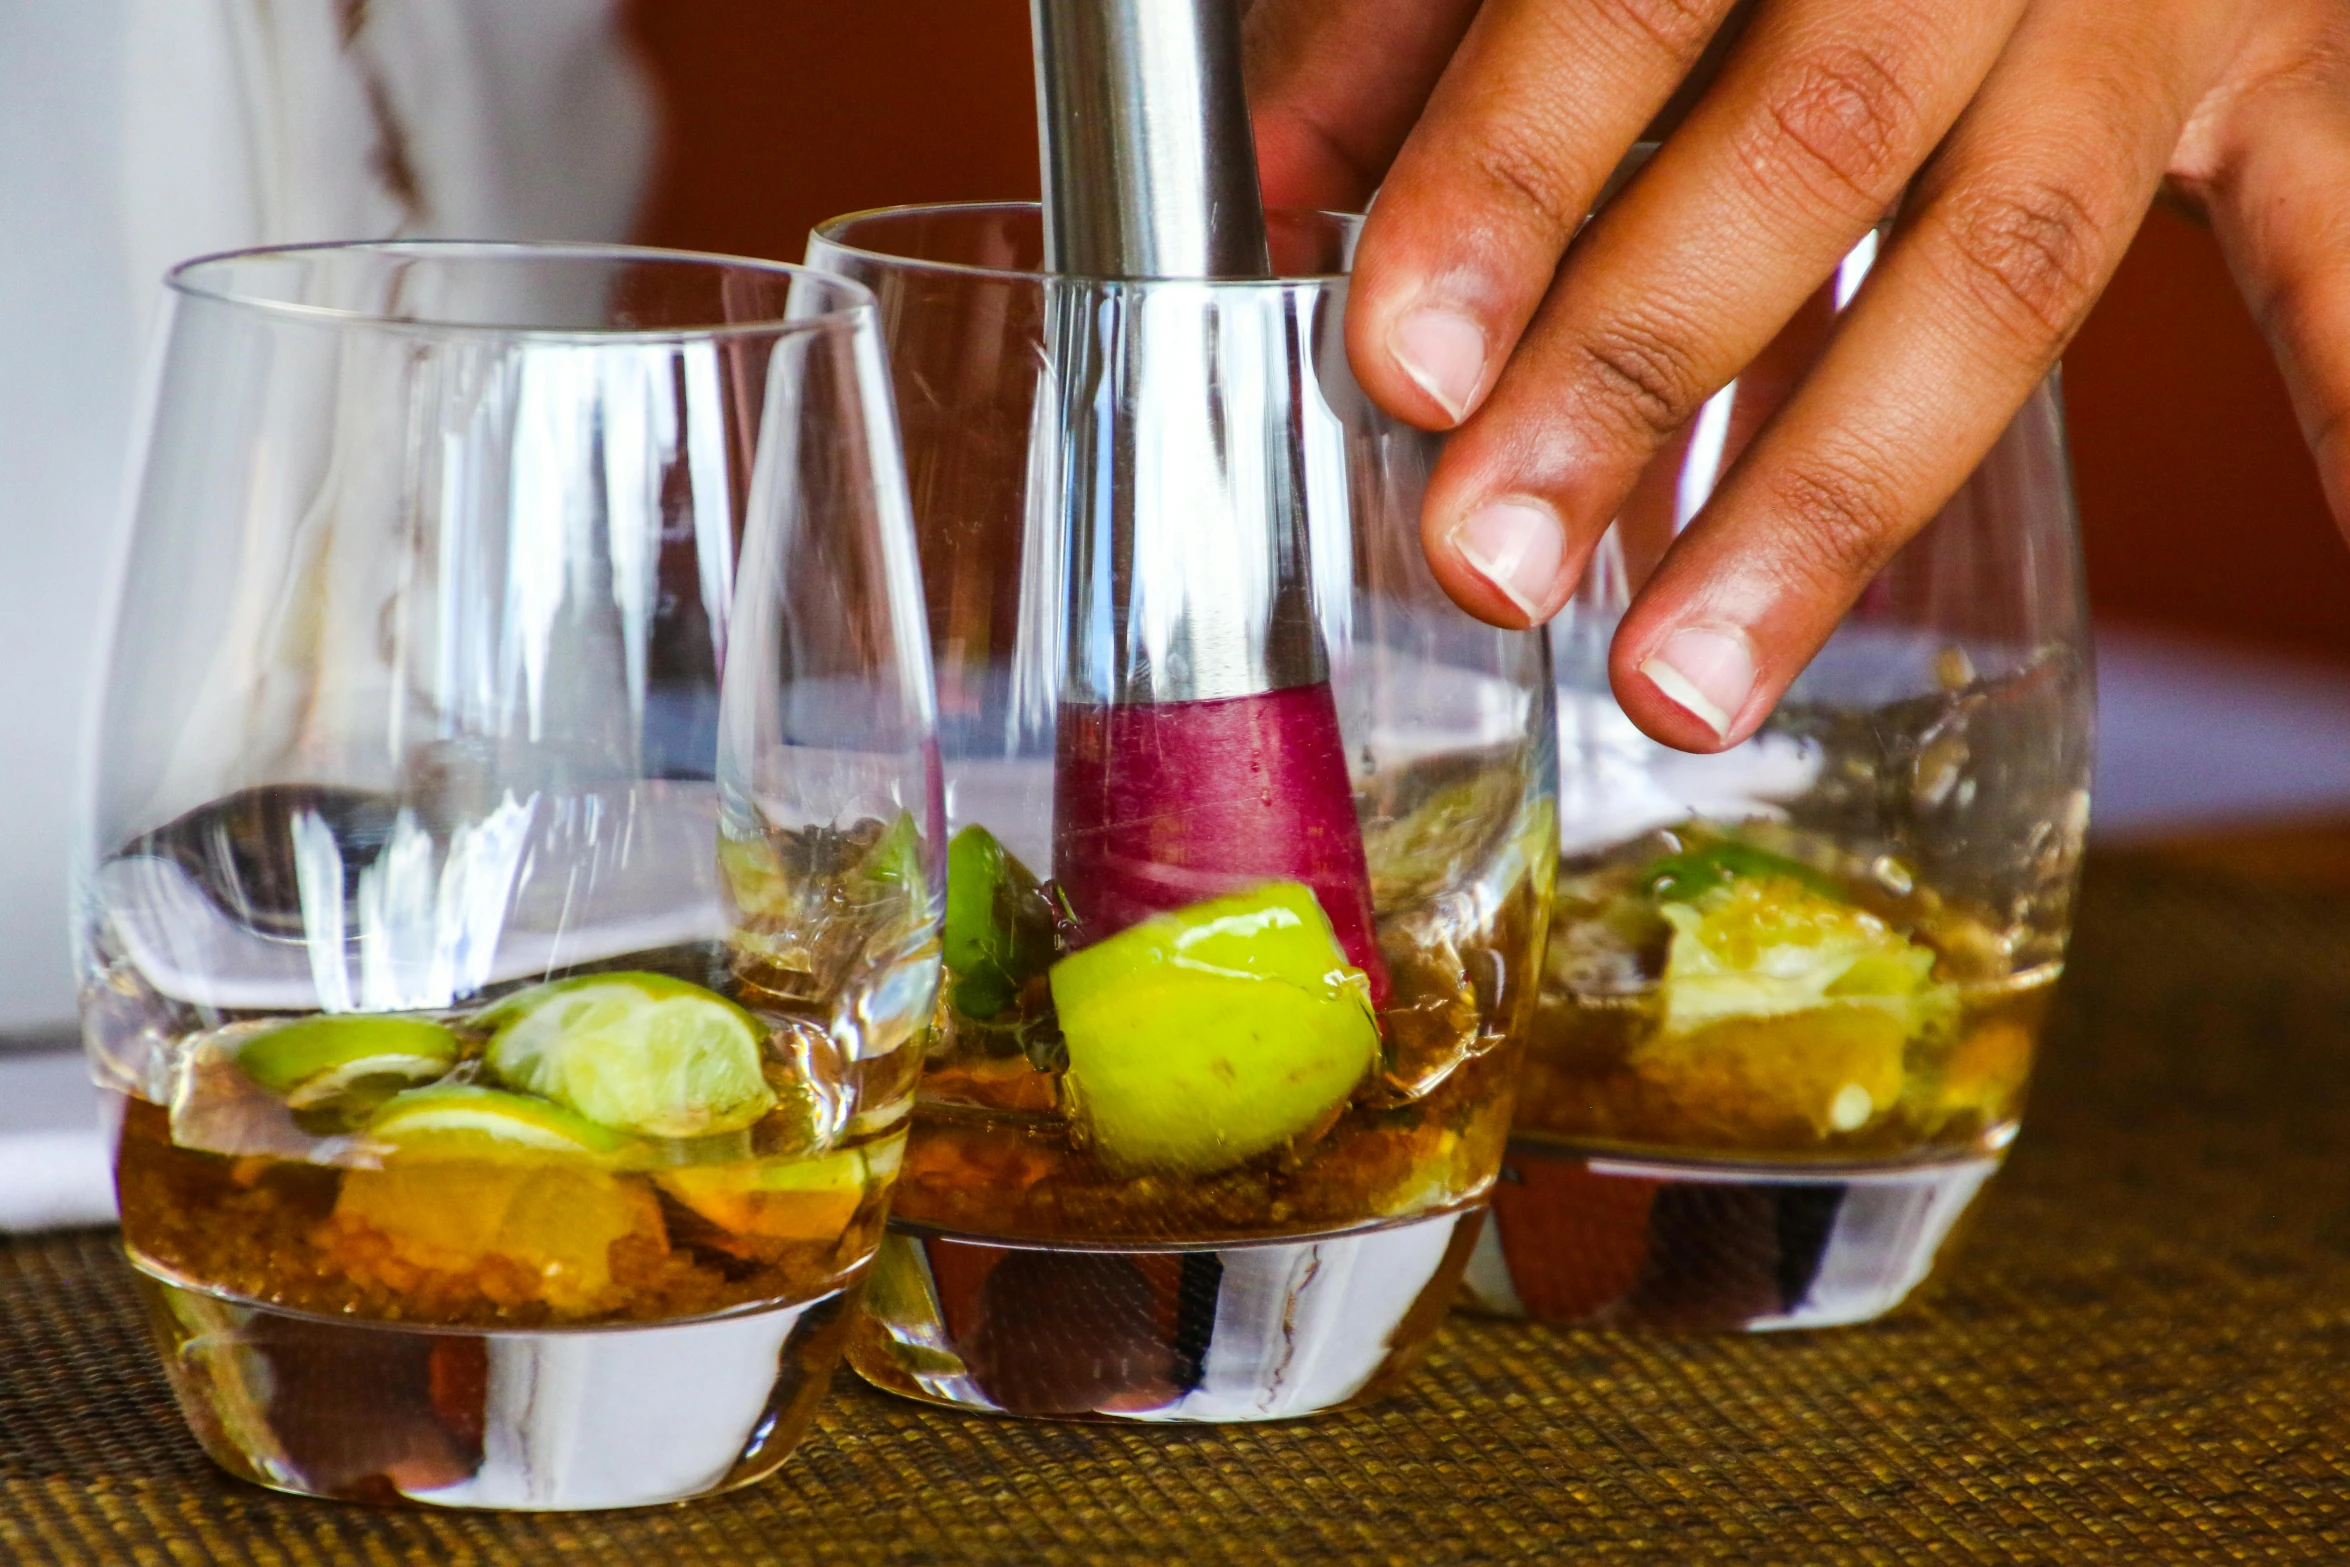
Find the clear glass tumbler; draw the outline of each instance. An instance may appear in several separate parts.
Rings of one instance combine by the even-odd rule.
[[[1562,720],[1561,875],[1509,1159],[1467,1286],[1472,1305],[1550,1320],[1704,1330],[1827,1326],[1877,1317],[1921,1283],[2016,1132],[2028,1073],[2065,947],[2088,807],[2093,695],[2082,580],[2056,382],[2041,388],[1959,495],[1883,569],[1763,730],[1726,754],[1696,758],[1653,744],[1631,727],[1609,693],[1607,650],[1630,598],[1819,350],[1875,257],[1873,235],[1741,379],[1712,400],[1644,477],[1554,631]]]
[[[899,458],[869,295],[852,283],[781,266],[611,248],[398,243],[243,252],[178,268],[111,648],[78,890],[86,1043],[115,1108],[122,1229],[181,1408],[213,1457],[241,1477],[305,1494],[484,1508],[597,1508],[676,1500],[750,1481],[782,1462],[822,1398],[880,1233],[936,978],[938,834],[929,672]]]
[[[1090,282],[1042,277],[1036,209],[979,205],[860,214],[820,228],[809,260],[875,289],[893,364],[938,665],[949,850],[944,986],[890,1229],[851,1361],[876,1386],[940,1402],[1024,1414],[1189,1422],[1291,1417],[1376,1395],[1408,1370],[1449,1304],[1499,1163],[1555,857],[1553,690],[1542,637],[1481,627],[1449,605],[1420,558],[1416,515],[1434,440],[1380,416],[1349,378],[1341,338],[1350,219],[1276,218],[1279,282]]]

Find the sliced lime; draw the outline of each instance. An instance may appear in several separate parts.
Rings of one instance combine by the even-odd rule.
[[[659,1172],[656,1183],[678,1201],[723,1230],[775,1240],[829,1241],[838,1237],[854,1217],[873,1180],[886,1178],[862,1150],[850,1147],[814,1157],[686,1167]]]
[[[519,1290],[563,1316],[594,1314],[621,1304],[626,1292],[613,1284],[610,1259],[615,1241],[640,1236],[657,1254],[663,1239],[660,1206],[642,1182],[577,1160],[508,1160],[496,1164],[398,1158],[382,1168],[345,1171],[331,1220],[320,1236],[329,1256],[355,1277],[381,1280],[395,1290],[414,1291],[419,1273],[478,1277],[485,1259],[499,1256],[519,1266],[501,1271],[500,1291]]]
[[[558,1157],[604,1159],[626,1147],[627,1139],[612,1129],[542,1099],[474,1085],[441,1085],[395,1095],[366,1122],[367,1138],[404,1157],[507,1160]]]
[[[440,1023],[404,1016],[337,1015],[306,1018],[252,1037],[237,1050],[236,1063],[248,1077],[299,1110],[378,1086],[385,1092],[437,1079],[452,1069],[462,1051],[456,1035]]]
[[[1208,1172],[1243,1162],[1300,1135],[1346,1099],[1373,1065],[1380,1043],[1361,972],[1348,966],[1327,918],[1308,887],[1281,881],[1148,920],[1065,959],[1051,970],[1051,985],[1068,1051],[1067,1079],[1098,1158],[1114,1170]]]
[[[1948,1018],[1956,992],[1933,978],[1935,953],[1864,910],[1817,894],[1795,877],[1739,875],[1684,901],[1665,901],[1659,910],[1673,931],[1663,982],[1668,1033],[1687,1033],[1725,1019],[1777,1017],[1835,1005],[1877,1010],[1895,1019],[1899,1034],[1918,1034]]]
[[[534,988],[505,1001],[483,1019],[494,1030],[487,1063],[501,1081],[562,1104],[597,1122],[650,1136],[684,1139],[738,1130],[757,1122],[777,1101],[761,1070],[765,1029],[747,1012],[711,991],[664,974],[622,972],[584,976]]]

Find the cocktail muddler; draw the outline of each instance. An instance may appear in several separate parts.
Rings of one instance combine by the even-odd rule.
[[[1314,348],[1287,292],[1207,287],[1207,280],[1269,277],[1272,269],[1239,65],[1239,27],[1231,0],[1034,0],[1050,312],[1048,393],[1039,403],[1040,529],[1060,539],[1063,681],[1058,719],[1054,866],[1084,940],[1100,939],[1147,917],[1273,879],[1310,887],[1350,962],[1368,975],[1375,1002],[1389,989],[1373,932],[1368,876],[1316,607],[1306,516],[1305,375]]]
[[[1555,725],[1541,639],[1468,622],[1429,575],[1413,527],[1436,441],[1381,414],[1351,377],[1342,346],[1354,218],[1261,211],[1230,0],[1034,0],[1048,203],[894,209],[842,217],[817,231],[810,257],[875,289],[886,326],[939,677],[941,770],[949,832],[941,985],[885,1246],[850,1353],[876,1387],[957,1406],[1033,1416],[1196,1422],[1294,1418],[1381,1396],[1411,1372],[1465,1267],[1499,1163],[1555,849]]]

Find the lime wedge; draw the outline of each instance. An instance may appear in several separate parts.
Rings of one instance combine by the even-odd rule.
[[[452,1069],[461,1052],[457,1035],[441,1024],[414,1017],[339,1015],[307,1018],[251,1037],[237,1050],[236,1062],[245,1075],[298,1111],[374,1087],[385,1093],[437,1079]]]
[[[331,1219],[319,1234],[328,1256],[348,1274],[408,1295],[419,1289],[419,1274],[436,1275],[423,1288],[455,1282],[478,1289],[484,1263],[495,1256],[515,1265],[500,1271],[499,1288],[545,1304],[564,1317],[610,1310],[627,1298],[611,1277],[613,1243],[638,1236],[657,1254],[664,1244],[662,1216],[653,1194],[640,1182],[579,1161],[506,1162],[399,1160],[380,1168],[345,1171]]]
[[[413,1090],[395,1096],[369,1119],[364,1130],[370,1140],[388,1147],[396,1156],[437,1159],[528,1160],[549,1157],[603,1159],[620,1151],[628,1141],[616,1131],[542,1099],[473,1085],[445,1085]]]
[[[1114,1172],[1172,1171],[1207,1173],[1241,1163],[1300,1135],[1347,1099],[1376,1060],[1380,1039],[1361,972],[1348,966],[1331,926],[1310,889],[1293,882],[1279,882],[1149,919],[1059,962],[1049,978],[1068,1052],[1067,1081],[1098,1158]]]
[[[952,1005],[966,1017],[983,1021],[997,1016],[1014,1002],[1023,983],[1048,968],[1054,956],[1051,908],[1031,872],[983,827],[971,824],[950,841],[946,906],[942,932],[943,959],[953,980]]]
[[[1947,1020],[1955,1006],[1955,991],[1932,977],[1936,954],[1864,910],[1816,894],[1795,877],[1740,875],[1684,901],[1664,901],[1659,910],[1673,931],[1662,987],[1666,1003],[1666,1033],[1684,1034],[1725,1019],[1777,1017],[1833,1006],[1872,1010],[1893,1019],[1897,1035],[1916,1035]]]
[[[670,1196],[720,1228],[739,1235],[778,1240],[831,1241],[837,1239],[853,1219],[872,1182],[887,1177],[861,1149],[850,1148],[814,1157],[686,1167],[662,1171],[654,1179]]]
[[[483,1019],[495,1031],[487,1056],[490,1069],[505,1083],[554,1101],[605,1125],[652,1136],[682,1139],[740,1130],[759,1120],[777,1101],[760,1065],[766,1031],[748,1012],[708,990],[660,973],[627,972],[590,975],[533,988],[504,1002]]]

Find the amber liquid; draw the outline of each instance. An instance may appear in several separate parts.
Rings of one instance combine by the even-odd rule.
[[[1003,1029],[975,1027],[948,1006],[960,976],[948,971],[893,1214],[902,1221],[955,1233],[1031,1241],[1191,1244],[1313,1234],[1386,1224],[1476,1203],[1489,1187],[1507,1136],[1512,1080],[1533,994],[1526,982],[1541,936],[1549,847],[1548,801],[1523,811],[1524,777],[1507,764],[1453,762],[1378,780],[1364,829],[1378,945],[1391,989],[1379,1011],[1381,1058],[1348,1100],[1283,1146],[1232,1169],[1138,1173],[1110,1168],[1090,1149],[1061,1071],[1026,1052]]]
[[[206,1153],[175,1145],[165,1108],[131,1099],[123,1117],[116,1168],[125,1245],[139,1264],[178,1283],[292,1310],[414,1324],[514,1327],[668,1321],[770,1303],[812,1300],[841,1288],[862,1267],[878,1240],[886,1203],[878,1182],[853,1197],[800,1202],[729,1228],[680,1203],[648,1175],[509,1161],[442,1161],[402,1168],[344,1169],[293,1159]]]
[[[888,1109],[902,1103],[916,1054],[904,1047],[871,1061],[842,1062],[815,1021],[784,1009],[757,982],[723,977],[736,958],[710,944],[616,959],[599,969],[665,972],[720,988],[769,1026],[767,1073],[780,1103],[762,1122],[720,1139],[639,1139],[612,1159],[593,1161],[500,1148],[494,1157],[409,1159],[368,1149],[365,1138],[303,1122],[233,1064],[236,1043],[285,1019],[258,1020],[191,1032],[171,1045],[164,1072],[173,1085],[172,1105],[127,1097],[117,1142],[116,1174],[125,1243],[137,1263],[177,1284],[289,1310],[399,1323],[513,1328],[673,1321],[759,1305],[809,1301],[838,1290],[861,1270],[878,1241],[904,1130]],[[861,1154],[861,1178],[796,1187],[789,1166]],[[476,1080],[482,1034],[468,1023],[484,1006],[443,1017],[468,1045],[443,1082]],[[845,1129],[819,1147],[806,1146],[814,1122]]]
[[[399,995],[403,981],[366,968],[367,942],[318,943],[311,928],[336,912],[293,864],[302,818],[332,824],[345,859],[360,862],[415,825],[380,795],[272,785],[215,802],[134,843],[102,875],[83,1010],[101,1080],[121,1098],[116,1167],[123,1231],[168,1376],[197,1438],[233,1474],[301,1494],[498,1509],[633,1506],[679,1500],[759,1479],[790,1452],[829,1384],[877,1244],[903,1143],[936,949],[910,825],[739,832],[728,841],[722,890],[704,857],[718,812],[708,789],[649,784],[617,800],[589,870],[608,873],[601,898],[573,897],[595,875],[562,874],[581,846],[548,827],[555,874],[514,894],[497,950],[581,953],[558,969],[499,979],[457,1004],[370,1022],[343,1010],[306,1039],[386,1038],[389,1052],[302,1074],[302,1040],[270,1037],[315,1016],[287,1003],[286,959],[344,963],[353,987]],[[627,1007],[702,990],[702,1019],[736,1008],[720,1079],[741,1104],[751,1061],[769,1096],[747,1125],[730,1111],[697,1137],[603,1124],[510,1061],[511,1081],[490,1067],[507,1000],[543,981],[600,976],[619,989],[601,1000],[605,1048],[633,1049]],[[612,938],[644,927],[727,932],[660,946]],[[692,1095],[694,1084],[654,1075],[632,1091]],[[373,919],[363,899],[339,911],[346,921]],[[203,954],[197,974],[175,968],[184,951]]]
[[[1843,897],[1934,953],[1934,974],[1957,993],[1954,1017],[1904,1042],[1893,1102],[1839,1119],[1834,1110],[1852,1059],[1833,1010],[1725,1021],[1677,1039],[1667,1033],[1661,983],[1665,928],[1644,922],[1633,887],[1659,845],[1648,839],[1616,856],[1565,872],[1546,956],[1545,984],[1529,1035],[1515,1133],[1643,1155],[1860,1163],[1974,1156],[2003,1147],[2013,1134],[2059,965],[2050,960],[2017,969],[1989,923],[1918,888],[1896,896],[1853,875],[1836,881]]]
[[[1723,829],[1693,824],[1564,867],[1503,1181],[1494,1196],[1487,1248],[1470,1272],[1468,1301],[1486,1310],[1553,1321],[1703,1331],[1825,1326],[1869,1320],[1895,1307],[1923,1283],[2016,1130],[2033,1055],[2059,967],[2043,932],[2008,930],[1876,861],[1887,877],[1792,829],[1750,826],[1738,835],[1800,862],[1836,905],[1872,916],[1890,944],[1930,960],[1934,1000],[1906,1038],[1864,1009],[1827,1005],[1775,1015],[1729,1016],[1673,1031],[1665,978],[1674,931],[1649,894],[1659,857],[1723,839]]]

